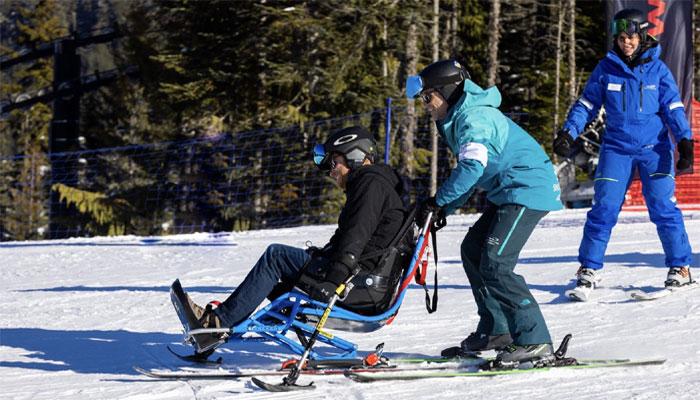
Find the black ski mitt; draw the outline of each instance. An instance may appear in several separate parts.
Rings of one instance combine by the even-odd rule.
[[[693,165],[694,157],[693,149],[694,145],[694,140],[682,139],[677,146],[679,154],[679,159],[676,165],[677,170],[684,170],[688,168]]]

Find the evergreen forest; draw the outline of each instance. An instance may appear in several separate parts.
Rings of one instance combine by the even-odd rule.
[[[435,60],[454,57],[467,67],[474,82],[483,87],[497,85],[504,99],[500,110],[520,116],[519,121],[550,155],[552,138],[592,70],[609,48],[604,0],[308,0],[304,1],[244,0],[7,0],[0,2],[0,42],[3,60],[13,58],[69,35],[87,35],[113,28],[120,34],[113,40],[79,48],[81,74],[99,76],[99,72],[131,65],[138,67],[138,77],[119,72],[111,83],[80,94],[80,139],[70,145],[71,152],[212,139],[239,132],[266,132],[266,143],[271,143],[289,127],[304,127],[311,123],[367,113],[384,108],[391,97],[393,107],[411,116],[423,116],[421,105],[405,97],[404,81]],[[17,186],[16,182],[32,182],[37,172],[49,165],[49,127],[53,109],[50,102],[40,102],[2,115],[0,125],[0,206],[5,208],[0,215],[10,215],[10,207],[24,207],[23,215],[32,215],[33,221],[0,221],[0,231],[12,232],[12,239],[38,238],[36,226],[47,225],[46,213],[41,211],[48,195],[32,185]],[[105,172],[97,181],[105,182],[89,189],[54,185],[62,201],[74,204],[91,234],[163,233],[149,228],[130,214],[137,193],[150,183],[145,173],[122,184],[111,183]],[[54,82],[52,57],[42,57],[1,70],[0,101],[15,100],[22,94],[36,95]],[[397,147],[401,152],[391,163],[410,175],[425,171],[428,156],[401,142],[413,129],[398,127]],[[134,172],[126,153],[101,161],[116,174]],[[261,227],[228,210],[230,223],[216,229],[244,229]],[[700,36],[696,22],[694,41],[695,72],[700,64]],[[700,3],[694,2],[693,21],[700,20]],[[182,181],[189,167],[167,173],[183,175],[172,179]],[[695,74],[694,93],[700,93],[700,74]],[[299,188],[288,186],[277,193],[293,192]],[[23,166],[9,168],[9,160],[20,162]]]

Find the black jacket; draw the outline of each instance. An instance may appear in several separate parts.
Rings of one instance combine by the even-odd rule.
[[[405,208],[401,199],[402,184],[397,174],[389,166],[373,164],[359,167],[350,171],[346,185],[347,198],[338,220],[338,227],[326,248],[330,250],[326,255],[331,262],[325,280],[337,283],[343,282],[358,263],[364,272],[370,272],[375,268],[379,258],[362,259],[363,255],[387,248],[400,229],[404,218]]]

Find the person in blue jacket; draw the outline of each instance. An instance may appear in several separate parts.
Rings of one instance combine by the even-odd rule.
[[[502,365],[511,365],[530,360],[544,366],[554,359],[550,334],[540,310],[523,277],[514,273],[519,254],[540,219],[550,211],[562,209],[559,184],[550,159],[537,142],[524,130],[498,110],[502,97],[496,86],[484,90],[473,82],[465,68],[452,58],[430,64],[417,75],[408,78],[406,88],[407,96],[412,99],[419,98],[430,113],[440,135],[457,158],[458,164],[434,195],[423,203],[423,216],[429,211],[443,218],[461,207],[478,187],[486,192],[489,205],[465,236],[461,246],[461,258],[478,308],[479,322],[475,330],[457,348],[445,349],[444,355],[450,356],[491,349],[499,350],[496,362]]]
[[[566,121],[554,140],[553,151],[563,157],[569,156],[571,146],[588,121],[595,117],[600,107],[604,106],[606,113],[606,129],[602,139],[594,186],[594,201],[585,223],[578,259],[580,266],[578,271],[577,290],[584,294],[573,299],[585,300],[600,279],[604,253],[635,172],[638,171],[650,218],[655,225],[665,254],[665,263],[669,270],[664,286],[671,287],[689,284],[692,280],[690,274],[691,249],[680,209],[676,208],[675,189],[674,152],[668,129],[675,135],[680,157],[676,164],[678,170],[686,169],[693,164],[693,146],[692,135],[675,81],[669,69],[659,58],[661,50],[657,40],[647,32],[649,24],[641,10],[624,8],[614,16],[612,25],[613,47],[596,67],[589,78],[581,97],[573,106]]]

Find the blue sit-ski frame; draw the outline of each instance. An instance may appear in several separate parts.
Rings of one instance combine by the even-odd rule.
[[[228,333],[228,341],[243,342],[274,342],[287,347],[300,356],[306,350],[305,339],[313,334],[317,320],[321,318],[327,304],[310,299],[306,294],[294,290],[284,294],[237,325],[231,328],[213,328],[192,330],[186,334],[186,339],[195,334],[209,332]],[[430,219],[428,219],[419,234],[409,266],[404,272],[392,306],[380,315],[363,315],[344,309],[341,304],[331,310],[326,327],[339,330],[369,332],[374,331],[392,322],[400,307],[406,292],[407,287],[415,275],[429,242]],[[323,355],[311,350],[310,358],[316,360],[343,359],[356,359],[358,345],[323,331],[318,336],[317,340],[335,349],[331,355]],[[286,337],[290,329],[295,333],[299,341]],[[243,336],[251,332],[257,336]]]

